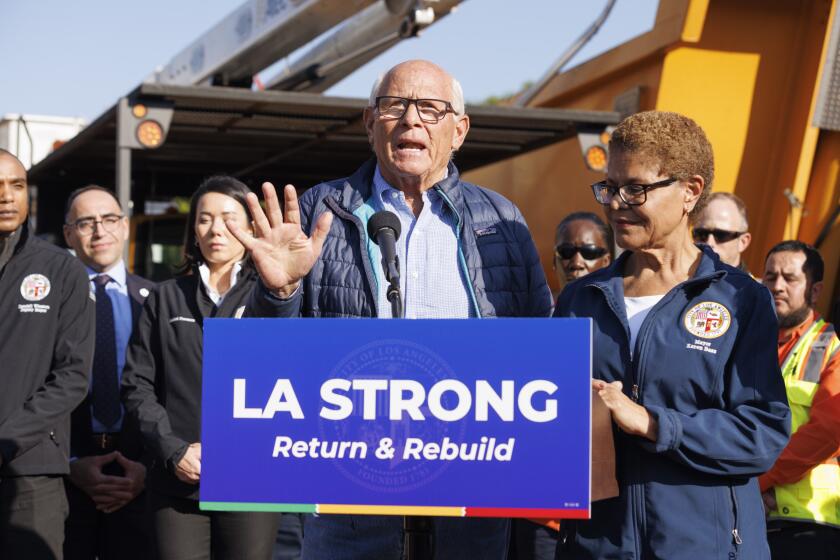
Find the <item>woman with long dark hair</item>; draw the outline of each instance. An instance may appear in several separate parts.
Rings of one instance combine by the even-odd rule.
[[[184,260],[177,277],[160,285],[147,299],[129,349],[122,384],[126,412],[137,419],[146,445],[154,460],[146,480],[151,501],[155,538],[160,560],[183,558],[224,558],[268,560],[271,556],[280,514],[200,511],[198,505],[198,492],[201,475],[201,439],[200,428],[203,320],[210,317],[241,317],[256,277],[244,248],[228,230],[225,221],[232,221],[245,230],[251,229],[251,218],[246,202],[248,187],[233,177],[215,175],[204,181],[192,197],[184,247]]]

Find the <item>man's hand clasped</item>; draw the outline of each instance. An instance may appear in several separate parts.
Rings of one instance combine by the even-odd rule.
[[[97,509],[106,513],[111,513],[120,509],[142,492],[147,469],[141,463],[126,459],[118,450],[105,455],[84,457],[75,460],[70,463],[70,480],[90,497],[96,505]],[[124,471],[124,476],[108,475],[102,473],[104,467],[115,461]]]

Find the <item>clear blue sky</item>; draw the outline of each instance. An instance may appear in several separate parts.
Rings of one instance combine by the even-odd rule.
[[[3,84],[0,88],[0,114],[19,113],[84,117],[91,120],[142,81],[155,67],[163,64],[219,20],[242,4],[244,0],[145,0],[139,3],[122,0],[2,0],[0,32]],[[399,61],[411,58],[426,58],[441,64],[461,81],[468,100],[477,101],[492,95],[513,92],[528,80],[537,80],[574,39],[581,34],[603,8],[607,0],[466,0],[455,13],[429,28],[420,38],[405,41],[357,71],[327,92],[339,95],[365,97],[377,75]],[[581,62],[651,28],[659,0],[619,0],[605,26],[572,63]]]

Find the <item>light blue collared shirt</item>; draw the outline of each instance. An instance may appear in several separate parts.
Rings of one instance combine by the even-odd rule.
[[[471,305],[467,282],[459,265],[458,244],[455,218],[440,195],[432,188],[422,194],[423,208],[419,215],[415,217],[402,192],[392,187],[382,176],[378,165],[373,180],[373,194],[368,202],[376,211],[387,210],[396,214],[401,223],[401,234],[396,244],[400,268],[401,290],[404,302],[404,313],[406,318],[465,318],[477,316]],[[380,318],[391,318],[391,305],[387,298],[387,286],[380,271],[379,274],[377,305]],[[378,270],[382,267],[378,262],[373,264]]]
[[[106,292],[111,299],[114,315],[116,352],[117,360],[117,370],[120,380],[125,363],[126,352],[132,329],[132,315],[131,304],[127,284],[127,273],[125,263],[121,260],[103,273],[110,276],[112,280],[106,286]],[[94,433],[113,431],[120,431],[122,424],[122,419],[124,412],[121,405],[121,417],[114,427],[105,427],[94,418],[91,405],[92,428]],[[95,292],[94,278],[101,274],[86,266],[87,271],[90,281],[91,292]]]

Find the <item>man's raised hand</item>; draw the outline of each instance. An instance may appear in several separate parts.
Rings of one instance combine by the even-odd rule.
[[[249,252],[263,284],[273,293],[281,297],[289,297],[297,287],[299,282],[311,269],[319,256],[334,216],[328,212],[322,215],[312,229],[312,237],[307,237],[300,226],[300,210],[295,188],[291,185],[286,185],[284,190],[285,206],[285,220],[281,210],[274,186],[266,181],[262,186],[266,207],[265,213],[260,206],[258,197],[252,193],[247,194],[247,203],[254,222],[254,236],[248,233],[231,221],[226,222],[227,227]]]

